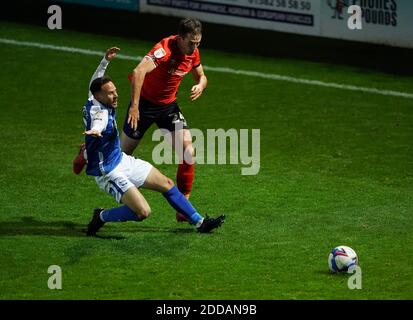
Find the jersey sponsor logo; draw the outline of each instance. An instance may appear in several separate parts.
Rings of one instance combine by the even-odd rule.
[[[170,62],[170,70],[169,68],[168,73],[173,74],[176,70],[175,64],[175,60],[174,59],[170,59],[169,64]]]
[[[183,71],[177,70],[172,70],[174,71],[170,73],[172,74],[180,77],[183,77],[188,73]]]
[[[95,122],[97,120],[102,121],[105,115],[104,111],[102,110],[103,111],[99,111],[95,114],[94,118]]]
[[[177,69],[176,65],[176,61],[174,59],[170,59],[170,64],[171,66],[169,70],[168,71],[169,74],[174,75],[181,77],[183,77],[189,72],[185,71],[182,71]],[[192,64],[191,62],[190,65]]]
[[[155,52],[154,50],[154,54],[155,58],[159,59],[165,56],[166,54],[165,50],[162,48],[157,49]]]

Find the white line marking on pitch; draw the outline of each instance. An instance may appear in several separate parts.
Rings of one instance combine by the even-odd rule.
[[[315,80],[306,79],[280,75],[276,74],[263,73],[254,71],[233,69],[225,67],[213,67],[203,65],[204,69],[209,71],[242,75],[267,79],[290,82],[294,83],[318,86],[354,91],[377,94],[388,96],[393,96],[413,99],[413,93],[411,93],[382,89],[356,86],[352,85],[326,82]],[[47,49],[66,52],[97,56],[102,56],[104,52],[78,48],[62,46],[58,46],[34,42],[20,41],[12,39],[0,38],[0,43],[22,46],[37,47],[35,48]],[[138,61],[143,58],[139,56],[133,56],[118,54],[117,57],[118,59]]]

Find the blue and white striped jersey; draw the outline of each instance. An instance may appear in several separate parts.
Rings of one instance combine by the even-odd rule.
[[[116,109],[106,106],[95,99],[89,91],[89,98],[83,108],[83,118],[85,131],[89,130],[93,128],[98,129],[101,133],[103,137],[85,136],[87,159],[87,163],[86,174],[94,176],[100,176],[108,173],[114,169],[119,164],[122,159],[122,152],[120,146],[120,142],[116,122]],[[104,75],[107,66],[109,62],[105,59],[103,59],[92,77],[91,82],[95,79]]]
[[[86,149],[87,155],[87,165],[86,174],[94,176],[100,176],[108,173],[114,169],[119,164],[122,159],[122,154],[120,146],[120,142],[116,122],[116,112],[114,108],[104,106],[104,105],[91,97],[86,104],[83,109],[84,116],[83,117],[86,131],[101,125],[104,129],[101,131],[102,137],[85,136]]]

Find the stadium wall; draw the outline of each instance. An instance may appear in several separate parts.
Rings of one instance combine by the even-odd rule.
[[[302,59],[313,61],[349,65],[400,74],[413,74],[413,65],[411,61],[413,49],[396,47],[380,44],[375,44],[327,38],[309,34],[305,35],[278,31],[219,24],[202,20],[204,24],[204,34],[202,47],[220,50],[281,58]],[[176,32],[179,17],[171,16],[161,16],[151,13],[143,13],[134,8],[138,0],[105,0],[105,6],[101,0],[98,7],[92,0],[88,0],[90,5],[85,6],[74,3],[66,3],[74,0],[53,1],[41,0],[35,1],[17,0],[4,2],[0,14],[0,19],[47,27],[48,14],[46,9],[52,4],[59,4],[63,12],[63,29],[142,39],[153,42]]]
[[[204,21],[221,24],[299,34],[380,44],[409,48],[413,48],[413,38],[412,34],[413,26],[413,1],[409,0],[140,0],[140,11],[158,14],[171,15],[179,17],[192,15]],[[361,8],[361,29],[349,29],[348,22],[352,15],[348,13],[348,9],[353,3]]]

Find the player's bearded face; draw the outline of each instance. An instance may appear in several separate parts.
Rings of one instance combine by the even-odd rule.
[[[115,85],[114,86],[113,82],[108,82],[101,87],[101,91],[99,91],[97,97],[98,101],[104,104],[112,107],[116,109],[118,101],[118,96]]]
[[[183,54],[187,55],[191,55],[200,44],[201,42],[202,36],[200,33],[196,33],[192,34],[191,33],[187,34],[183,37],[179,37],[179,46]]]

